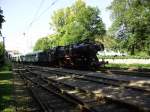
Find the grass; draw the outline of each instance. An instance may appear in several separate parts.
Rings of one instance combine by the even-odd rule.
[[[7,65],[5,64],[4,66],[0,68],[0,112],[13,112],[12,101],[12,92],[13,90],[12,79],[13,75],[12,77],[12,72],[8,70],[12,69],[9,67],[11,66],[7,64]]]
[[[109,67],[114,68],[121,68],[126,69],[130,68],[141,69],[150,69],[150,64],[106,64],[106,68],[107,67],[111,68]]]
[[[131,56],[133,55],[123,56],[102,56],[98,55],[98,58],[101,59],[150,59],[150,56],[141,56],[135,55]]]

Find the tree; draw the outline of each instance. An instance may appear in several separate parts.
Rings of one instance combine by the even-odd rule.
[[[0,7],[0,30],[2,28],[2,24],[5,20],[4,21],[4,17],[3,14],[2,16],[3,12]]]
[[[52,21],[50,23],[51,27],[56,31],[56,34],[47,36],[47,37],[42,38],[37,41],[34,48],[34,52],[36,50],[44,50],[49,48],[52,47],[60,45],[66,45],[71,43],[75,43],[83,40],[88,38],[92,40],[93,40],[97,37],[101,38],[105,33],[105,26],[100,16],[100,12],[98,8],[94,7],[88,6],[81,0],[77,0],[72,6],[57,10],[58,11],[55,11],[52,17]]]
[[[119,31],[121,26],[124,25],[125,29],[126,29],[125,33],[121,33],[124,34],[119,36],[125,37],[127,38],[121,38],[120,40],[121,46],[126,48],[126,49],[130,50],[131,54],[135,54],[135,51],[146,51],[149,55],[150,49],[149,51],[150,37],[150,1],[148,0],[113,0],[113,1],[109,7],[107,8],[110,9],[112,11],[112,15],[111,16],[113,20],[113,22],[112,26],[110,30],[114,36],[118,30]],[[120,31],[123,32],[125,31]]]
[[[56,46],[60,43],[57,43],[57,39],[58,41],[59,39],[57,35],[48,35],[50,36],[39,38],[41,39],[38,39],[33,49],[34,51],[45,50]]]
[[[0,42],[0,66],[3,64],[4,60],[4,52],[2,51],[4,51],[2,42]]]
[[[34,47],[34,51],[43,50],[45,50],[49,48],[50,47],[50,43],[48,37],[42,37],[44,38],[40,38],[36,43]]]
[[[1,41],[0,43],[0,56],[3,56],[3,51],[4,51],[3,47],[3,43]]]
[[[4,50],[2,42],[0,42],[0,67],[1,65],[4,61]],[[3,14],[2,16],[3,12],[0,7],[0,35],[1,37],[1,32],[2,24],[4,21],[4,17]]]
[[[52,17],[52,22],[49,24],[56,30],[59,35],[60,39],[59,41],[63,41],[68,43],[77,42],[85,39],[88,38],[92,40],[94,40],[97,35],[103,36],[104,35],[106,31],[105,30],[105,26],[100,16],[99,17],[100,13],[99,9],[94,7],[88,6],[81,0],[77,0],[72,6],[62,9],[56,11]]]
[[[2,24],[5,20],[4,21],[4,17],[3,14],[2,16],[3,12],[0,7],[0,35],[1,37],[1,32]],[[3,45],[0,41],[0,56],[3,56],[4,51],[3,53],[4,49],[3,51]]]

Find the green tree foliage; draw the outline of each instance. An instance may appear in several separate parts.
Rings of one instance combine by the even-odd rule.
[[[0,7],[0,30],[2,28],[2,24],[4,21],[4,17],[3,14],[2,16],[3,12]]]
[[[113,22],[112,26],[110,30],[113,35],[115,35],[116,31],[118,31],[123,24],[126,29],[126,32],[127,38],[122,38],[120,39],[120,43],[121,47],[130,50],[131,54],[133,54],[137,51],[142,51],[147,52],[150,56],[150,1],[148,0],[113,0],[113,1],[109,7],[108,8],[112,11],[112,15],[111,16],[113,20]]]
[[[4,52],[3,45],[0,41],[0,65],[1,67],[1,63],[4,62],[4,55],[3,52],[4,54],[3,50]],[[3,12],[0,7],[0,35],[1,37],[1,32],[2,24],[4,21],[4,17],[3,14],[2,16]]]
[[[95,38],[95,36],[99,35],[103,36],[105,33],[105,26],[100,16],[99,17],[100,13],[99,9],[94,7],[88,6],[81,0],[77,0],[74,5],[71,6],[63,9],[58,10],[55,12],[54,13],[52,17],[52,22],[50,23],[54,28],[57,32],[60,38],[59,42],[60,41],[64,41],[61,43],[69,44],[67,43],[77,42],[84,39],[88,38],[92,40],[96,39]]]
[[[66,45],[72,43],[78,42],[83,40],[87,38],[93,40],[97,37],[101,38],[105,33],[105,26],[100,16],[100,12],[98,8],[94,7],[88,6],[81,0],[77,0],[72,6],[57,10],[58,11],[55,11],[52,17],[52,20],[50,24],[52,28],[56,31],[56,34],[52,35],[39,39],[35,45],[34,50],[34,51],[39,50],[44,50],[49,48],[52,47],[60,45]]]
[[[49,38],[47,37],[42,37],[44,38],[40,38],[36,43],[34,47],[34,51],[41,50],[43,50],[48,49],[50,45],[49,46],[50,41],[49,43]]]
[[[4,51],[2,42],[0,42],[0,67],[4,61],[4,55],[3,52],[4,54],[3,50]]]
[[[3,44],[4,43],[0,42],[0,56],[4,55],[3,54],[4,49],[3,48]]]
[[[38,39],[33,49],[35,51],[41,50],[45,50],[53,47],[59,44],[60,43],[57,43],[58,38],[57,35],[49,35],[49,36]]]
[[[109,35],[106,35],[102,38],[104,39],[102,39],[98,37],[94,40],[96,40],[96,42],[100,42],[104,44],[105,48],[107,49],[118,50],[115,48],[118,48],[119,44],[118,46],[117,40]]]

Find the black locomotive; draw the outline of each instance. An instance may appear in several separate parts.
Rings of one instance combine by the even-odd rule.
[[[36,65],[51,66],[62,67],[84,69],[94,69],[99,67],[104,63],[99,61],[96,55],[98,51],[100,51],[104,50],[104,47],[102,43],[96,44],[94,42],[87,39],[79,43],[69,45],[65,46],[58,46],[52,49],[50,49],[43,51],[31,53],[26,55],[22,55],[15,59],[13,60],[16,60],[21,63],[26,64],[32,64]]]

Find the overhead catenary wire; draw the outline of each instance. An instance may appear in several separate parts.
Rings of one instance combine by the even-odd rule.
[[[58,0],[55,0],[53,2],[51,2],[51,4],[44,10],[39,14],[39,11],[41,10],[41,8],[44,2],[43,0],[41,0],[39,7],[37,9],[36,12],[31,22],[28,25],[25,32],[23,32],[23,37],[28,37],[27,35],[28,35],[29,31],[30,28],[32,27],[33,23],[34,23],[40,19],[41,16],[44,15],[51,7],[54,6]],[[27,43],[29,43],[29,41]],[[38,15],[39,14],[39,15]],[[31,42],[31,41],[30,42]]]
[[[33,23],[35,19],[36,19],[39,12],[41,8],[44,3],[45,0],[41,0],[40,4],[37,9],[34,16],[32,21],[30,22],[29,26],[32,26]]]
[[[50,6],[47,7],[38,17],[38,19],[45,13],[54,5],[55,5],[58,0],[53,1],[50,5]]]
[[[39,16],[37,16],[35,15],[34,19],[32,21],[29,25],[29,29],[31,27],[33,23],[34,23],[38,20],[39,20],[41,16],[45,14],[54,4],[55,6],[55,3],[59,0],[56,0],[52,2],[45,10],[41,12]],[[37,14],[38,14],[38,13],[37,12]]]
[[[37,18],[37,16],[39,13],[41,8],[44,3],[45,0],[41,0],[41,1],[38,7],[37,8],[37,9],[34,15],[32,20],[25,29],[25,30],[23,33],[24,38],[25,36],[28,32],[36,18]]]

